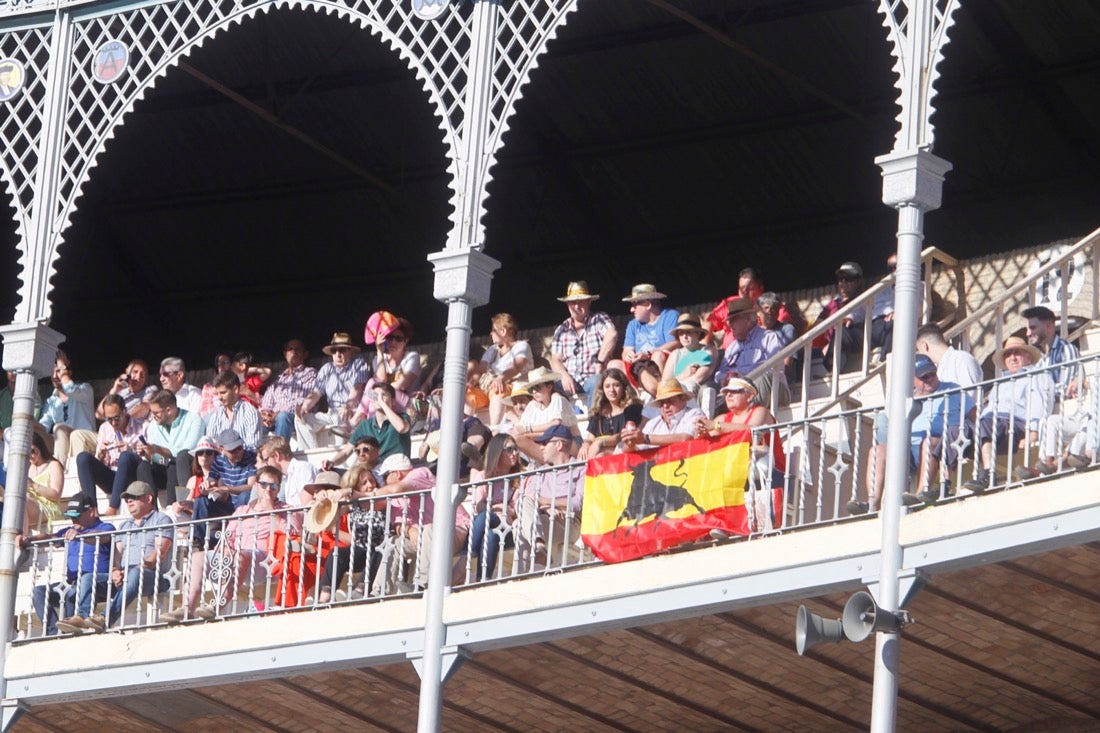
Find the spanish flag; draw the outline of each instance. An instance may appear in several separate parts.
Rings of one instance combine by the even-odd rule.
[[[745,504],[745,489],[750,463],[750,431],[740,431],[713,438],[699,438],[651,450],[600,457],[589,461],[587,465],[581,530],[584,543],[604,562],[619,562],[634,559],[701,538],[716,528],[731,534],[749,535],[748,513]]]

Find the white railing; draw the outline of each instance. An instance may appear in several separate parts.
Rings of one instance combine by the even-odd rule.
[[[862,329],[858,368],[845,372],[855,378],[842,381],[842,370],[831,368],[826,378],[828,400],[813,413],[819,415],[831,409],[866,382],[881,375],[886,367],[884,358],[872,363],[872,311],[876,298],[894,285],[894,275],[890,275],[867,288],[829,317],[816,323],[803,334],[749,374],[748,379],[754,379],[771,372],[774,385],[778,383],[789,359],[800,366],[801,374],[794,379],[799,385],[800,415],[809,415],[810,386],[814,380],[813,362],[815,357],[814,342],[841,327],[854,316],[862,315]],[[923,289],[922,314],[924,322],[930,320],[936,314],[937,304],[947,304],[934,288],[933,280],[940,268],[950,272],[954,290],[955,304],[953,309],[948,306],[951,319],[965,316],[966,305],[964,273],[959,261],[935,247],[928,247],[921,253],[921,280]],[[837,362],[843,360],[843,345],[838,333],[834,333],[833,341]],[[772,411],[778,407],[778,390],[772,390]]]
[[[287,508],[253,514],[178,522],[162,530],[172,543],[160,564],[134,573],[131,584],[114,582],[108,568],[126,566],[127,544],[141,541],[147,527],[80,536],[89,559],[102,551],[98,569],[90,559],[78,568],[66,562],[73,545],[64,537],[30,543],[22,583],[21,641],[49,638],[58,621],[73,616],[83,587],[89,622],[75,632],[98,632],[96,620],[109,631],[124,631],[179,622],[221,619],[405,597],[422,592],[431,556],[431,502],[426,491],[389,495],[368,495],[326,506]],[[915,400],[916,407],[941,424],[931,434],[943,435],[938,448],[928,439],[913,444],[915,469],[907,503],[917,508],[1096,466],[1100,448],[1100,354],[1078,360],[1071,368],[1064,363]],[[881,484],[877,457],[885,431],[875,427],[886,419],[881,409],[864,408],[755,428],[745,502],[749,517],[749,539],[851,519],[869,504],[868,487]],[[451,584],[459,589],[571,570],[597,563],[579,541],[586,464],[572,463],[457,485],[456,531]],[[1028,415],[1006,413],[1006,420],[982,425],[986,405],[1034,380],[1049,380],[1051,396],[1055,390],[1049,371],[1077,368],[1078,398],[1056,400],[1053,410],[1033,399],[1021,403]],[[985,433],[998,448],[984,475],[974,455]],[[919,470],[938,454],[945,467],[940,473]],[[726,541],[704,537],[700,546]],[[117,618],[106,611],[113,603],[120,612]]]

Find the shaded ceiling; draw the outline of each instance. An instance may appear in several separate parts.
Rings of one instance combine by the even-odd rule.
[[[492,312],[511,310],[525,327],[552,324],[566,315],[554,299],[571,279],[586,278],[614,313],[633,282],[652,281],[679,303],[715,300],[731,291],[737,269],[756,264],[777,291],[819,285],[838,261],[858,258],[874,273],[892,248],[897,218],[880,203],[880,175],[873,158],[890,150],[896,128],[892,64],[877,3],[867,0],[583,0],[524,91],[494,174],[486,222],[487,252],[502,261],[490,305],[477,311],[475,328],[482,333]],[[78,206],[55,280],[54,321],[85,375],[110,373],[133,355],[155,360],[171,352],[204,367],[219,349],[249,349],[274,360],[285,337],[299,334],[317,349],[335,329],[360,333],[366,314],[383,307],[412,318],[421,341],[442,339],[445,308],[431,298],[431,270],[424,258],[444,245],[450,204],[443,148],[428,100],[403,62],[369,33],[338,18],[307,11],[276,10],[215,37],[186,60],[198,75],[174,68],[139,105],[110,143]],[[928,241],[962,257],[1079,235],[1096,227],[1100,186],[1100,8],[1087,0],[1035,4],[1020,0],[963,0],[941,72],[935,152],[955,164],[945,186],[943,209],[927,217]],[[271,123],[271,116],[328,149],[328,156]],[[212,81],[264,110],[262,117],[211,87]],[[662,5],[690,14],[711,31],[705,32]],[[13,250],[13,224],[1,236]]]
[[[444,686],[442,730],[523,733],[631,731],[867,731],[871,713],[875,642],[824,644],[799,657],[794,650],[794,627],[799,600],[634,628],[473,654]],[[905,628],[899,647],[898,731],[968,731],[1028,733],[1085,733],[1100,730],[1100,637],[1095,634],[1100,602],[1094,583],[1100,548],[1090,544],[934,576],[908,606],[915,622]],[[419,680],[408,662],[369,669],[317,670],[296,677],[32,707],[14,728],[16,733],[51,731],[203,733],[235,730],[310,733],[323,730],[403,732],[415,730]],[[847,592],[806,600],[809,609],[828,618],[840,617]],[[325,611],[307,614],[318,622]]]

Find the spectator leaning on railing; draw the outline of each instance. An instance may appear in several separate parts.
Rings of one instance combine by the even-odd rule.
[[[145,482],[135,481],[127,489],[123,496],[132,517],[119,526],[110,578],[113,594],[105,616],[91,613],[94,575],[90,574],[83,576],[78,595],[78,611],[76,615],[58,623],[58,629],[66,633],[74,633],[86,630],[101,631],[115,623],[121,616],[124,608],[140,596],[148,596],[166,591],[170,583],[164,575],[171,563],[174,527],[170,517],[156,510],[154,488]],[[131,528],[141,531],[125,532]]]
[[[32,602],[37,614],[46,624],[46,635],[57,635],[59,607],[64,607],[65,623],[75,625],[74,616],[81,620],[90,615],[92,603],[106,599],[112,540],[108,535],[81,539],[82,535],[113,531],[114,527],[100,519],[94,499],[81,494],[69,499],[63,515],[72,520],[73,525],[56,530],[52,537],[64,540],[66,553],[66,570],[64,591],[60,582],[36,586],[33,590]],[[82,597],[86,604],[77,611],[77,593],[83,582],[89,582],[95,591]],[[50,535],[36,534],[28,537],[29,541],[47,539]]]

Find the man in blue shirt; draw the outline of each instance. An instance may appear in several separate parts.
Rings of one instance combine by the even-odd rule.
[[[657,291],[655,285],[644,283],[634,286],[630,295],[621,300],[629,303],[633,317],[626,328],[622,358],[627,365],[639,359],[651,359],[661,368],[668,355],[679,346],[677,337],[671,331],[676,325],[679,314],[678,310],[662,308],[662,302],[667,296]]]
[[[70,622],[75,612],[78,586],[82,576],[91,575],[93,580],[95,602],[106,599],[111,547],[112,539],[108,536],[80,538],[84,535],[113,531],[114,527],[100,519],[95,500],[81,493],[68,501],[64,514],[73,521],[72,526],[60,529],[52,537],[64,540],[66,551],[66,569],[65,590],[61,590],[62,582],[36,586],[33,590],[32,603],[37,615],[46,622],[46,635],[56,635],[58,631],[58,617],[60,606],[64,603],[65,621]],[[37,535],[30,538],[34,540],[45,539],[47,535]]]

